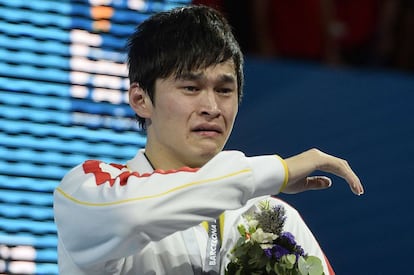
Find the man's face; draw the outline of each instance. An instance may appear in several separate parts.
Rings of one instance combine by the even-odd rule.
[[[231,132],[238,109],[238,88],[234,65],[231,60],[223,63],[184,75],[178,78],[171,76],[165,79],[158,79],[155,84],[155,96],[148,119],[147,131],[148,135],[146,150],[146,154],[157,168],[166,169],[175,169],[185,166],[200,167],[222,150]]]

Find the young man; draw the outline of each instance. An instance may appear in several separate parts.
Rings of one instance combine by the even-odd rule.
[[[129,41],[129,52],[130,104],[137,114],[139,122],[147,131],[147,142],[145,150],[140,150],[135,157],[124,165],[107,164],[99,161],[86,161],[67,174],[55,191],[54,209],[59,241],[58,249],[60,274],[207,274],[223,274],[228,260],[228,254],[238,238],[237,225],[243,222],[243,214],[264,199],[285,206],[287,213],[286,227],[309,254],[321,257],[326,275],[333,273],[311,232],[295,210],[284,202],[267,196],[278,192],[293,193],[311,189],[322,189],[331,186],[330,178],[306,176],[318,169],[344,177],[355,194],[363,194],[363,188],[358,178],[345,161],[314,149],[284,160],[274,155],[247,157],[238,151],[222,151],[232,129],[242,94],[243,78],[243,57],[226,21],[219,13],[206,7],[191,6],[154,15],[139,26]],[[200,223],[204,221],[212,222],[220,218],[221,245],[211,251],[211,237]]]

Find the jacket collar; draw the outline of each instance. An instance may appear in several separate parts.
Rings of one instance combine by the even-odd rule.
[[[144,149],[140,149],[137,153],[134,158],[128,161],[127,160],[127,165],[128,169],[132,171],[137,172],[140,174],[148,173],[152,173],[154,170],[144,154],[145,150]]]

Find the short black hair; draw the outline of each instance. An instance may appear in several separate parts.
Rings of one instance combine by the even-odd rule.
[[[232,32],[231,27],[225,17],[216,10],[202,5],[190,5],[155,14],[141,23],[130,37],[127,44],[128,56],[129,80],[131,84],[136,83],[147,92],[154,104],[155,81],[159,78],[166,78],[172,75],[177,77],[195,70],[201,69],[230,60],[234,62],[238,88],[239,103],[242,97],[244,80],[243,71],[243,55],[239,45]],[[145,119],[137,116],[138,121],[141,127],[145,128]]]

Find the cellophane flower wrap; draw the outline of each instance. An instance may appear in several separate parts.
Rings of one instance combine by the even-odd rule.
[[[229,264],[226,267],[226,275],[252,275],[256,274],[273,275],[322,275],[324,274],[321,260],[318,257],[309,255],[297,244],[294,236],[289,232],[284,231],[284,224],[286,219],[284,206],[270,206],[270,202],[266,200],[259,203],[259,211],[243,215],[247,223],[238,225],[238,230],[241,236],[231,252]]]

